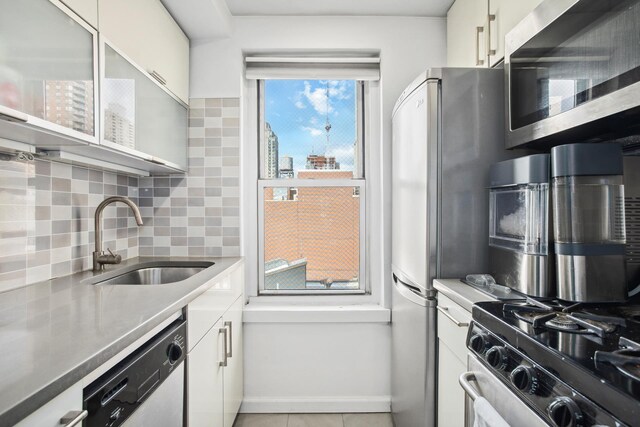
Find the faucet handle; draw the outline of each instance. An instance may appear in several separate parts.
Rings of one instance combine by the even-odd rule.
[[[122,261],[122,257],[118,254],[114,254],[111,250],[112,249],[107,248],[108,253],[109,252],[108,256],[107,254],[100,255],[98,256],[98,260],[100,264],[118,264]]]

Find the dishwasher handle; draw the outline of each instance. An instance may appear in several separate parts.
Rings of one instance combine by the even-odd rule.
[[[476,376],[474,372],[469,371],[462,374],[459,378],[459,383],[463,389],[468,395],[474,401],[481,396],[477,389],[472,386],[470,382],[476,382]]]
[[[73,427],[79,425],[88,415],[87,409],[82,411],[70,411],[61,418],[59,424],[65,427]]]

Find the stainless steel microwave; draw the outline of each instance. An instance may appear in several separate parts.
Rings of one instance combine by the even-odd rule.
[[[514,28],[505,38],[506,112],[506,141],[508,149],[535,141],[557,143],[575,142],[588,139],[599,132],[605,134],[618,131],[628,125],[637,127],[640,119],[640,0],[546,0]]]

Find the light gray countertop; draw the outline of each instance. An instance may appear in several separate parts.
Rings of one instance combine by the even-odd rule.
[[[462,307],[471,312],[473,304],[483,301],[495,301],[495,298],[474,288],[458,279],[435,279],[433,283],[436,290],[449,298]]]
[[[3,349],[0,367],[0,425],[12,425],[32,412],[104,363],[185,306],[212,285],[211,279],[239,262],[242,258],[188,258],[147,257],[129,259],[100,273],[89,271],[50,280],[0,294],[0,345]],[[93,285],[87,282],[98,275],[113,276],[116,270],[126,269],[139,263],[152,264],[168,261],[214,261],[214,265],[184,281],[166,285]]]

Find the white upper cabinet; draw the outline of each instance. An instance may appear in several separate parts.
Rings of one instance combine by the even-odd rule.
[[[161,85],[151,79],[142,71],[106,43],[102,44],[104,75],[102,79],[102,104],[103,129],[102,143],[112,148],[117,148],[153,162],[164,164],[180,171],[187,171],[187,122],[188,108]]]
[[[456,0],[449,10],[447,16],[447,61],[449,67],[487,67],[486,34],[488,30],[487,20],[488,0]]]
[[[172,92],[188,104],[189,84],[189,40],[159,0],[100,0],[99,5],[99,31],[110,43],[122,51],[134,62],[165,85]]]
[[[449,10],[447,16],[447,54],[448,66],[455,67],[493,67],[504,58],[504,36],[543,0],[456,0]]]
[[[97,32],[60,2],[43,0],[0,0],[0,96],[0,117],[6,120],[0,120],[0,138],[41,145],[62,144],[74,144],[79,140],[83,142],[96,142],[97,116],[95,109],[95,100],[97,93]],[[51,136],[43,137],[43,131]],[[61,135],[69,138],[66,142]]]
[[[61,0],[65,4],[77,14],[92,26],[97,29],[98,27],[98,0]]]
[[[504,47],[505,36],[509,32],[527,15],[540,4],[543,0],[489,0],[489,14],[490,18],[488,36],[489,43],[488,47],[489,59],[489,66],[492,67],[502,60],[505,54]]]

